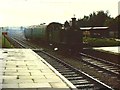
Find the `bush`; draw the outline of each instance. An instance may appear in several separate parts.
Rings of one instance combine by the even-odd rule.
[[[2,47],[5,48],[12,48],[14,46],[12,45],[11,44],[6,37],[2,36]]]

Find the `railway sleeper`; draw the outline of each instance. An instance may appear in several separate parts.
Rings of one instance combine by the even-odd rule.
[[[51,61],[51,64],[57,67],[66,67],[60,63],[52,63]]]
[[[67,78],[68,77],[75,77],[79,75],[77,74],[71,74],[73,75],[69,74],[67,75],[63,75]]]
[[[114,70],[115,71],[119,69],[115,68],[110,68],[110,70]]]
[[[69,72],[75,73],[71,71],[67,71],[63,70],[65,71],[59,70],[59,73],[71,73]]]
[[[84,78],[82,77],[79,76],[75,77],[67,77],[68,80],[79,80]]]
[[[70,80],[72,81],[83,82],[89,81],[85,79],[80,79],[82,80]]]
[[[58,65],[53,65],[54,67],[60,69],[60,68],[63,69],[66,67]]]
[[[98,66],[104,67],[105,65],[97,63],[92,62],[88,62],[90,63]]]
[[[89,90],[91,88],[94,88],[95,85],[93,84],[83,84],[81,85],[74,85],[79,89],[84,89]],[[94,90],[95,89],[93,89],[93,90]]]
[[[92,59],[84,56],[81,57],[86,60],[90,60]]]
[[[114,68],[114,66],[108,65],[105,66],[108,68]],[[116,68],[118,69],[117,66]]]
[[[71,70],[69,68],[57,67],[55,67],[56,69],[61,70],[61,69],[64,70]]]
[[[55,67],[55,69],[60,70],[71,70],[69,68],[65,68],[59,67]]]
[[[52,65],[55,65],[55,66],[65,66],[57,62],[56,62],[53,61],[53,62],[49,62],[52,63]],[[54,62],[54,63],[53,63]]]
[[[63,65],[61,63],[56,61],[57,60],[51,60],[51,63],[56,64],[58,64]],[[51,59],[52,59],[52,58],[51,57]]]
[[[72,72],[72,70],[68,69],[62,69],[61,71],[61,69],[58,71],[68,72]]]
[[[75,74],[75,72],[59,72],[64,75],[67,74]]]
[[[62,65],[63,66],[59,65],[52,65],[56,68],[67,69],[65,68],[70,69],[66,67]]]
[[[117,69],[113,67],[104,66],[101,68],[108,69]]]
[[[92,84],[88,81],[78,81],[74,80],[76,81],[71,81],[74,85],[78,85],[79,83],[79,85],[86,84]]]
[[[120,69],[119,69],[117,70],[116,71],[116,72],[120,72]]]
[[[116,70],[112,70],[110,71],[116,74],[118,74],[120,73]]]
[[[61,73],[63,76],[68,75],[70,75],[70,73]]]
[[[98,63],[100,64],[96,64],[101,67],[106,66],[101,63]]]
[[[62,68],[58,68],[59,71],[68,72],[73,72],[73,70],[66,68],[65,69],[61,67]]]

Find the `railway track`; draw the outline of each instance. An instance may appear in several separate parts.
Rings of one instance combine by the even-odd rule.
[[[104,71],[105,72],[109,73],[107,74],[112,74],[114,76],[119,77],[120,67],[120,65],[115,64],[110,62],[106,62],[105,60],[101,60],[100,58],[93,57],[83,53],[79,54],[82,56],[82,61],[83,61],[89,64],[90,65],[94,66],[94,67]],[[78,59],[79,59],[79,58],[78,57]]]
[[[80,54],[82,57],[82,61],[90,65],[95,67],[96,68],[100,69],[105,72],[109,72],[108,73],[113,75],[119,77],[120,65],[109,62],[99,58],[93,57],[84,53],[80,53]],[[14,41],[18,43],[22,48],[31,48],[36,49],[38,48],[34,47],[28,43],[27,42],[27,46],[25,41],[23,41],[19,40],[19,42],[17,38],[11,38],[15,40]],[[78,58],[77,56],[76,58],[80,60],[79,56]],[[21,42],[23,43],[20,43]]]
[[[55,57],[54,56],[42,51],[36,51],[37,54],[41,56],[55,68],[59,72],[64,76],[71,82],[79,89],[94,90],[104,89],[108,89],[112,90],[112,88],[103,83],[96,79],[90,76],[82,71],[77,69],[78,68],[75,68],[72,66],[66,63],[62,60]]]
[[[103,88],[112,89],[111,87],[103,83],[97,79],[92,77],[85,73],[79,70],[57,58],[53,56],[48,55],[50,54],[45,55],[42,54],[43,58],[44,58],[55,68],[69,80],[78,88],[83,88],[92,89],[90,90],[95,89],[95,90],[98,89]],[[99,60],[97,57],[97,59],[94,57],[92,57],[88,55],[81,53],[82,57],[82,62],[83,62],[87,65],[89,65],[94,68],[98,70],[98,72],[102,72],[104,74],[108,74],[106,75],[116,78],[120,77],[119,76],[119,72],[118,72],[120,69],[118,64],[117,66],[110,63],[104,62],[104,64],[102,59],[102,62],[97,60]],[[38,50],[37,53],[41,55],[41,50],[39,50],[36,48],[32,46],[24,41],[22,41],[18,39],[16,39],[16,42],[20,42],[18,43],[21,44],[23,48],[30,48],[32,47],[32,49],[36,50],[34,51]],[[79,59],[79,57],[76,58]],[[55,59],[50,59],[53,58]],[[54,61],[57,60],[59,61]],[[43,53],[45,54],[45,52]]]

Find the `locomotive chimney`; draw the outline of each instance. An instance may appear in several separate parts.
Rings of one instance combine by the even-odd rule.
[[[72,27],[75,27],[76,25],[76,19],[74,14],[74,17],[70,19],[72,19]]]

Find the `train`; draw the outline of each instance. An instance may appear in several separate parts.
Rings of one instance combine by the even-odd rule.
[[[71,24],[69,24],[66,22],[63,24],[56,22],[52,22],[47,25],[43,24],[36,26],[31,26],[27,28],[25,28],[24,33],[26,40],[37,41],[43,42],[44,43],[48,43],[46,44],[51,45],[59,49],[63,49],[69,51],[73,52],[71,53],[82,52],[83,46],[82,35],[83,35],[81,30],[80,29],[77,25],[76,22],[76,18],[74,17],[70,19],[72,19],[72,20]]]

